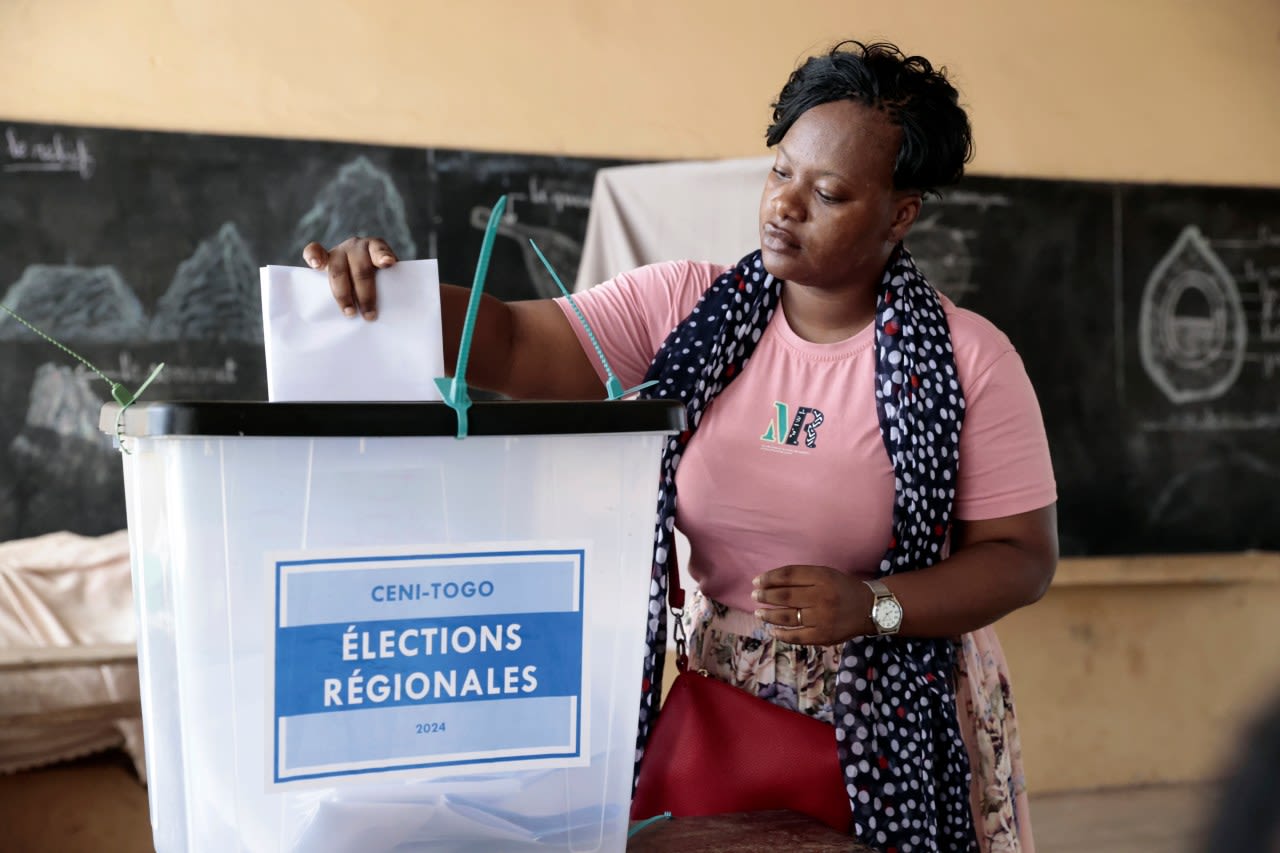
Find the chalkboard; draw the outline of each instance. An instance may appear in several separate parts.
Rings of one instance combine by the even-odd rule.
[[[1280,322],[1280,191],[1161,187],[1127,187],[1118,194],[1124,243],[1118,265],[1123,282],[1124,351],[1118,395],[1129,414],[1130,458],[1150,539],[1187,549],[1216,550],[1222,540],[1241,547],[1280,548]]]
[[[1280,296],[1280,191],[972,177],[927,207],[907,243],[932,281],[961,305],[987,316],[1007,333],[1021,354],[1041,401],[1058,479],[1061,542],[1065,555],[1280,549]],[[257,266],[296,262],[309,238],[331,243],[357,232],[387,235],[403,257],[438,257],[442,280],[469,284],[489,208],[505,192],[511,202],[493,258],[488,289],[504,299],[554,295],[553,284],[529,252],[527,238],[535,238],[567,282],[576,275],[595,171],[620,161],[63,127],[8,123],[0,150],[0,292],[4,300],[128,384],[136,384],[156,360],[169,363],[150,399],[265,399]],[[0,331],[0,540],[61,529],[96,534],[124,526],[119,460],[95,424],[106,386],[5,318]]]
[[[112,379],[136,388],[155,362],[168,364],[146,399],[266,399],[258,268],[267,264],[301,264],[301,248],[313,238],[330,245],[356,233],[386,235],[402,258],[437,257],[443,281],[470,285],[490,208],[506,193],[507,211],[492,258],[485,290],[507,299],[554,295],[554,284],[525,248],[532,236],[568,283],[576,276],[595,173],[607,160],[39,125],[0,122],[0,300],[102,368]],[[0,541],[63,529],[93,535],[124,527],[122,472],[118,455],[97,428],[98,410],[109,397],[108,385],[0,313]]]
[[[972,177],[927,208],[907,242],[931,281],[959,303],[984,315],[1006,332],[1021,354],[1042,405],[1058,480],[1061,545],[1066,555],[1233,551],[1280,548],[1280,304],[1280,190],[1175,186],[1144,186]]]

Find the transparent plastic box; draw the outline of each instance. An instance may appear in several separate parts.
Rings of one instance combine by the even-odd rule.
[[[469,437],[457,440],[454,412],[443,404],[152,403],[126,409],[121,431],[136,610],[151,819],[158,852],[619,851],[626,845],[660,453],[667,436],[683,428],[683,409],[672,402],[631,401],[587,403],[476,402],[470,410]],[[102,429],[115,434],[118,407],[103,409]]]

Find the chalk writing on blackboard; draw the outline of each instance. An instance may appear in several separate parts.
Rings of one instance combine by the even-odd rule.
[[[19,128],[7,127],[5,134],[5,152],[9,161],[3,164],[3,170],[7,172],[35,171],[50,172],[72,172],[87,180],[93,176],[96,163],[85,139],[79,135],[73,140],[66,139],[61,132],[54,132],[49,138],[28,138]]]
[[[1280,265],[1264,265],[1249,257],[1245,262],[1243,271],[1239,277],[1241,281],[1252,286],[1245,296],[1247,300],[1258,304],[1258,321],[1257,338],[1259,343],[1267,345],[1280,345]],[[1280,349],[1269,348],[1265,351],[1246,354],[1247,359],[1261,362],[1264,378],[1270,378],[1280,370]]]
[[[542,208],[561,214],[567,210],[588,211],[590,207],[590,194],[557,186],[535,174],[528,177],[522,188],[507,191],[508,206],[499,224],[498,234],[500,238],[514,240],[521,254],[524,270],[538,297],[551,298],[561,295],[559,289],[534,252],[529,240],[534,240],[560,275],[576,270],[581,260],[583,246],[580,241],[563,233],[561,229],[533,223],[548,221],[547,215],[530,215]],[[487,225],[491,208],[481,205],[471,207],[469,221],[473,229],[483,232]]]
[[[215,356],[211,364],[192,364],[188,365],[166,361],[164,371],[153,381],[157,387],[169,384],[186,385],[235,386],[238,381],[239,364],[235,358],[230,356],[220,359]],[[120,350],[114,366],[102,366],[103,371],[111,380],[128,385],[142,381],[155,369],[156,364],[138,358],[128,350]],[[93,378],[92,372],[80,365],[74,367],[77,377],[89,380]]]
[[[498,237],[514,240],[521,251],[525,270],[537,296],[544,298],[553,298],[560,295],[559,289],[545,268],[537,258],[529,240],[534,240],[557,271],[577,269],[584,248],[580,242],[564,235],[556,229],[520,222],[518,213],[513,210],[503,215],[499,224]],[[483,232],[490,214],[490,207],[476,206],[471,209],[471,226]]]
[[[1254,236],[1241,238],[1219,238],[1212,241],[1215,246],[1225,249],[1235,249],[1252,250],[1270,248],[1280,248],[1280,233],[1274,231],[1265,224],[1257,227]]]

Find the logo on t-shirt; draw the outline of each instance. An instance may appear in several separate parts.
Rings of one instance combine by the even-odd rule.
[[[790,415],[789,406],[782,402],[774,402],[775,411],[764,433],[761,437],[761,441],[777,445],[798,447],[803,433],[804,448],[816,448],[817,431],[824,419],[823,413],[816,408],[805,406],[797,407],[793,416]]]

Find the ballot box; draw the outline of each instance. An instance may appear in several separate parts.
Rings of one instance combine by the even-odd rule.
[[[473,404],[466,438],[458,439],[455,412],[443,404],[161,403],[103,407],[101,426],[121,443],[135,599],[150,808],[156,850],[357,853],[404,851],[621,851],[625,849],[649,597],[651,556],[661,449],[684,424],[683,408],[670,402],[525,403],[494,401]]]

